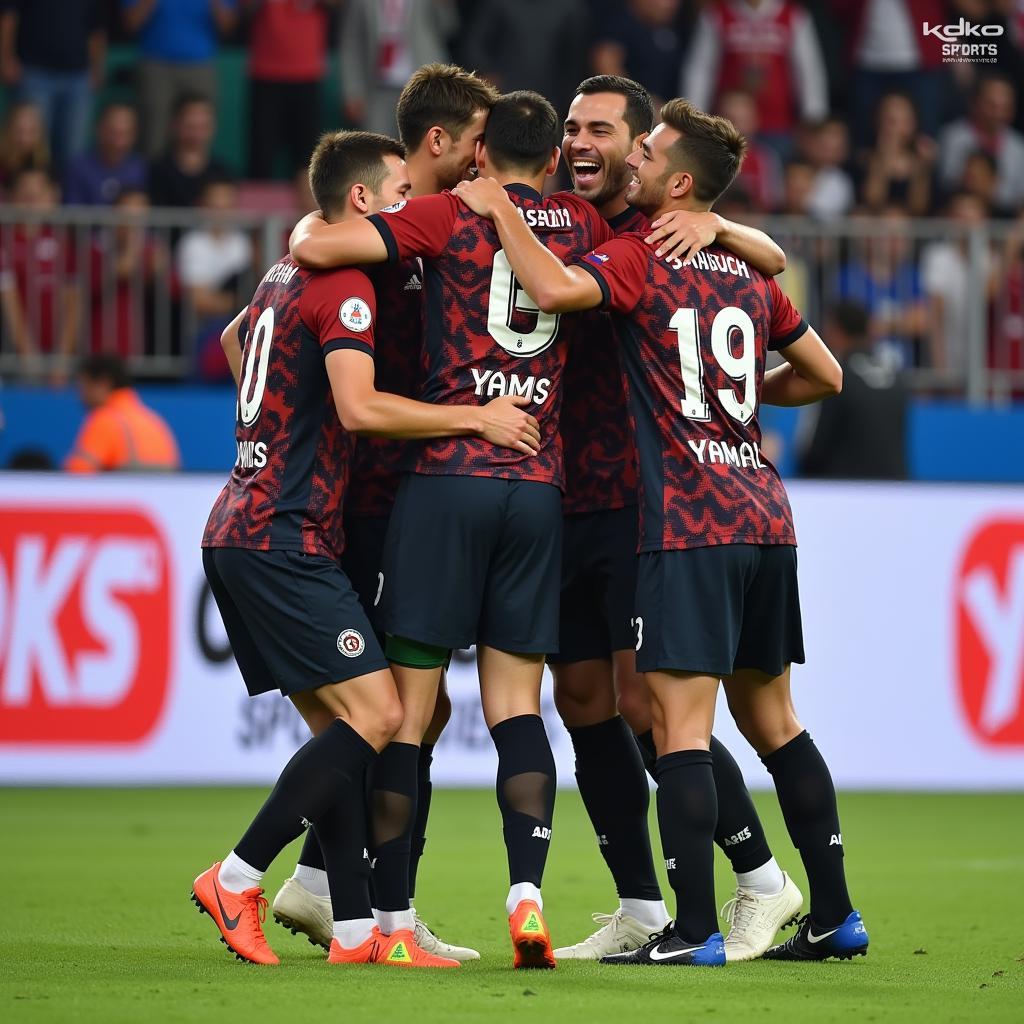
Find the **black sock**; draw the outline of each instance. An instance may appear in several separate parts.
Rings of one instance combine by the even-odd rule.
[[[804,731],[781,748],[761,759],[773,778],[782,812],[791,838],[799,852],[809,881],[812,919],[819,928],[828,929],[841,924],[852,910],[844,872],[842,840],[834,786],[827,765],[808,733]]]
[[[619,897],[660,901],[661,894],[654,868],[648,829],[649,792],[647,778],[634,736],[623,719],[618,716],[596,725],[568,729],[575,753],[578,788],[597,836],[601,853],[613,877]]]
[[[766,863],[772,855],[764,830],[738,764],[724,744],[712,736],[710,746],[718,804],[718,821],[715,834],[715,841],[728,857],[735,873],[751,871]]]
[[[316,819],[316,844],[322,850],[328,878],[333,920],[340,921],[367,919],[372,916],[368,882],[369,875],[364,856],[366,841],[366,812],[365,779],[360,779],[358,784]]]
[[[412,836],[409,869],[409,896],[411,901],[415,896],[418,867],[426,844],[426,827],[432,795],[432,786],[430,775],[434,745],[423,743],[419,748],[417,784],[417,800],[415,821]]]
[[[361,789],[366,768],[377,755],[372,747],[344,721],[337,719],[324,732],[312,738],[295,753],[282,771],[272,792],[235,848],[237,855],[257,869],[265,871],[281,850],[300,835],[309,822],[315,823],[338,800],[352,794],[352,802],[362,806],[357,791]]]
[[[718,928],[714,888],[714,834],[717,815],[717,806],[711,753],[703,750],[684,750],[659,757],[656,768],[658,786],[657,797],[658,816],[669,882],[676,896],[677,908],[675,922],[676,933],[686,942],[696,944],[705,942]]]
[[[412,836],[416,815],[418,745],[392,742],[380,754],[371,777],[370,830],[373,893],[377,909],[385,911],[404,911],[409,909],[409,863]]]
[[[497,724],[490,731],[498,756],[497,797],[503,820],[503,832],[508,858],[510,883],[529,882],[540,887],[550,842],[556,783],[555,764],[542,719],[534,714],[513,717]]]
[[[303,866],[314,869],[325,870],[325,864],[321,846],[315,828],[311,826],[307,831],[297,863]]]
[[[657,760],[657,753],[652,731],[654,730],[650,729],[645,732],[635,736],[636,743],[639,749],[645,769],[653,780],[655,777],[655,768]]]

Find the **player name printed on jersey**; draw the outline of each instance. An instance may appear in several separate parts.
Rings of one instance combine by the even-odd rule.
[[[567,344],[560,315],[543,313],[514,276],[493,224],[471,212],[455,195],[417,197],[371,217],[386,244],[391,262],[422,255],[424,262],[424,344],[427,367],[421,398],[439,404],[481,404],[498,397],[518,395],[528,399],[530,411],[539,421],[543,447],[531,457],[470,436],[422,443],[414,467],[419,474],[468,475],[539,481],[562,487],[564,478],[559,419]],[[564,260],[578,258],[613,234],[593,207],[568,192],[545,198],[526,185],[510,185],[507,189],[521,216],[550,250]]]
[[[689,264],[658,259],[639,232],[614,239],[578,263],[595,278],[613,315],[629,386],[629,407],[636,440],[640,477],[640,550],[679,549],[724,544],[796,544],[789,500],[776,469],[762,453],[757,411],[767,352],[797,340],[808,327],[775,282],[719,247],[703,251]]]

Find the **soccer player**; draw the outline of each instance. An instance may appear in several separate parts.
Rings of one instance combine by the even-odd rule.
[[[241,317],[242,351],[228,349],[232,369],[240,380],[237,408],[237,462],[212,510],[203,539],[203,565],[249,694],[279,690],[291,699],[314,734],[284,768],[272,793],[233,851],[195,879],[192,899],[215,921],[226,944],[242,959],[265,964],[278,963],[260,927],[266,906],[259,883],[273,858],[312,822],[324,853],[333,910],[333,937],[329,958],[332,963],[379,962],[412,967],[458,967],[458,962],[421,951],[409,930],[384,936],[373,920],[362,863],[366,771],[401,724],[402,708],[384,656],[338,560],[344,544],[341,516],[351,450],[350,430],[412,438],[478,436],[527,456],[540,446],[536,419],[507,399],[484,406],[435,407],[375,390],[373,364],[375,296],[367,276],[354,269],[314,275],[285,257],[270,267]],[[410,188],[400,143],[361,131],[324,136],[313,155],[310,176],[313,194],[328,221],[348,221],[400,200]]]
[[[604,964],[717,965],[727,961],[714,906],[713,849],[717,804],[709,745],[718,684],[723,680],[733,717],[773,777],[790,835],[804,862],[811,888],[811,910],[792,939],[764,954],[773,959],[822,959],[866,953],[868,935],[848,896],[835,792],[826,764],[796,716],[790,693],[790,665],[804,660],[796,575],[795,537],[788,499],[776,469],[762,456],[756,412],[761,402],[800,406],[838,392],[843,374],[835,360],[776,285],[723,246],[713,246],[689,263],[661,261],[640,233],[617,238],[568,268],[538,244],[494,181],[462,184],[456,190],[473,209],[493,216],[506,255],[517,278],[549,315],[604,306],[613,312],[627,379],[627,392],[640,472],[640,558],[636,599],[637,663],[651,690],[657,765],[659,823],[669,879],[678,901],[674,924],[637,951],[603,957]],[[729,121],[699,112],[684,100],[673,100],[662,108],[662,123],[627,160],[635,172],[626,199],[653,218],[670,209],[708,210],[737,173],[746,143]],[[765,374],[767,351],[777,349],[786,363]]]
[[[564,321],[570,337],[561,422],[566,477],[559,652],[547,658],[553,674],[555,703],[573,743],[579,790],[619,896],[619,908],[612,915],[594,915],[601,927],[581,942],[554,950],[556,959],[588,959],[639,947],[669,922],[654,869],[647,824],[649,789],[633,733],[637,733],[650,768],[655,764],[648,690],[635,665],[633,612],[637,567],[636,469],[618,355],[609,316],[593,310]],[[655,125],[650,95],[636,82],[617,76],[597,76],[581,82],[566,118],[562,151],[577,195],[593,204],[616,233],[646,230],[648,214],[627,205],[625,195],[632,173],[625,160]],[[802,904],[802,894],[775,861],[741,773],[727,748],[712,736],[711,745],[719,808],[716,838],[737,873],[736,897],[727,905],[732,926],[724,944],[729,960],[752,959],[766,951],[781,925],[796,918]],[[723,221],[712,213],[675,213],[685,226],[711,231],[700,242],[716,238],[765,272],[776,273],[784,266],[784,255],[765,234]]]
[[[383,795],[373,803],[382,816],[394,803],[415,800],[412,834],[390,839],[386,821],[378,821],[381,843],[370,842],[375,908],[387,932],[394,927],[412,927],[418,944],[427,951],[460,960],[479,959],[478,951],[439,940],[412,907],[419,861],[424,848],[431,792],[430,773],[433,748],[452,712],[442,678],[432,718],[420,746],[396,744],[375,771],[373,785]],[[469,175],[496,90],[476,76],[454,65],[428,64],[416,71],[401,93],[396,112],[411,187],[407,196],[430,195],[449,189]],[[384,538],[409,446],[387,438],[364,436],[357,440],[344,510],[346,545],[341,562],[380,642],[385,642],[380,613]],[[422,319],[423,271],[417,259],[366,268],[378,297],[375,352],[376,386],[384,391],[414,398],[422,381]],[[327,948],[332,938],[328,881],[314,830],[309,830],[293,877],[286,881],[272,903],[275,919]],[[407,793],[404,779],[412,762],[416,765],[415,793]],[[390,768],[398,760],[397,773]]]
[[[472,441],[456,440],[423,445],[413,471],[403,478],[389,526],[385,557],[383,600],[389,654],[406,718],[391,747],[418,746],[433,712],[440,671],[452,648],[476,644],[484,714],[498,753],[498,801],[502,812],[511,883],[506,904],[517,967],[555,967],[539,888],[550,840],[556,771],[540,713],[540,686],[545,654],[557,648],[560,563],[562,459],[558,425],[564,356],[559,317],[543,315],[512,275],[492,226],[449,194],[411,199],[366,221],[326,226],[308,217],[295,229],[291,248],[297,260],[319,266],[424,257],[425,338],[429,367],[423,398],[448,406],[504,394],[526,395],[541,425],[541,450],[525,457]],[[557,116],[549,103],[534,92],[503,95],[491,109],[476,164],[499,178],[524,219],[561,257],[579,255],[612,234],[593,207],[569,193],[545,200],[540,191],[559,161]]]

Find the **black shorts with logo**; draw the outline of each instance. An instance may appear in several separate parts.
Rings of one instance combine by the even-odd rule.
[[[550,661],[564,663],[608,658],[613,651],[634,649],[635,634],[632,624],[637,571],[638,510],[634,507],[568,515],[564,519],[559,651]]]
[[[804,655],[797,577],[796,546],[735,544],[680,550],[644,552],[639,557],[635,607],[638,671],[664,670],[727,676],[740,669],[757,669],[773,677],[781,674],[789,663],[803,663]]]
[[[388,634],[441,647],[466,648],[475,643],[515,653],[543,654],[557,651],[562,522],[560,490],[546,483],[467,476],[440,476],[412,473],[402,478],[390,520],[384,558],[383,617]]]
[[[263,551],[238,548],[204,548],[203,565],[246,687],[252,696],[278,688],[285,696],[371,673],[389,667],[375,635],[351,584],[337,563],[328,558],[291,551]]]
[[[383,557],[389,516],[346,516],[344,524],[345,546],[340,562],[341,568],[351,583],[382,647],[384,642],[381,602],[381,594],[383,582]]]

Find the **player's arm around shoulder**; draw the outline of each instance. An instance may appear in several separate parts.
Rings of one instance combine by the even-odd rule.
[[[318,211],[306,215],[297,223],[289,238],[289,251],[294,261],[307,269],[322,270],[365,263],[378,263],[387,261],[389,255],[386,243],[377,228],[365,218],[356,218],[329,224]]]
[[[475,213],[493,220],[505,253],[514,274],[527,293],[544,313],[559,313],[594,308],[602,305],[601,289],[587,273],[574,266],[567,266],[553,253],[546,249],[527,224],[506,192],[494,179],[480,178],[470,182],[461,182],[453,192]]]
[[[656,247],[656,256],[670,260],[676,257],[687,263],[700,251],[716,241],[767,276],[776,276],[786,270],[787,260],[785,252],[769,235],[758,229],[730,221],[711,211],[704,212],[673,210],[654,221],[646,241]]]

